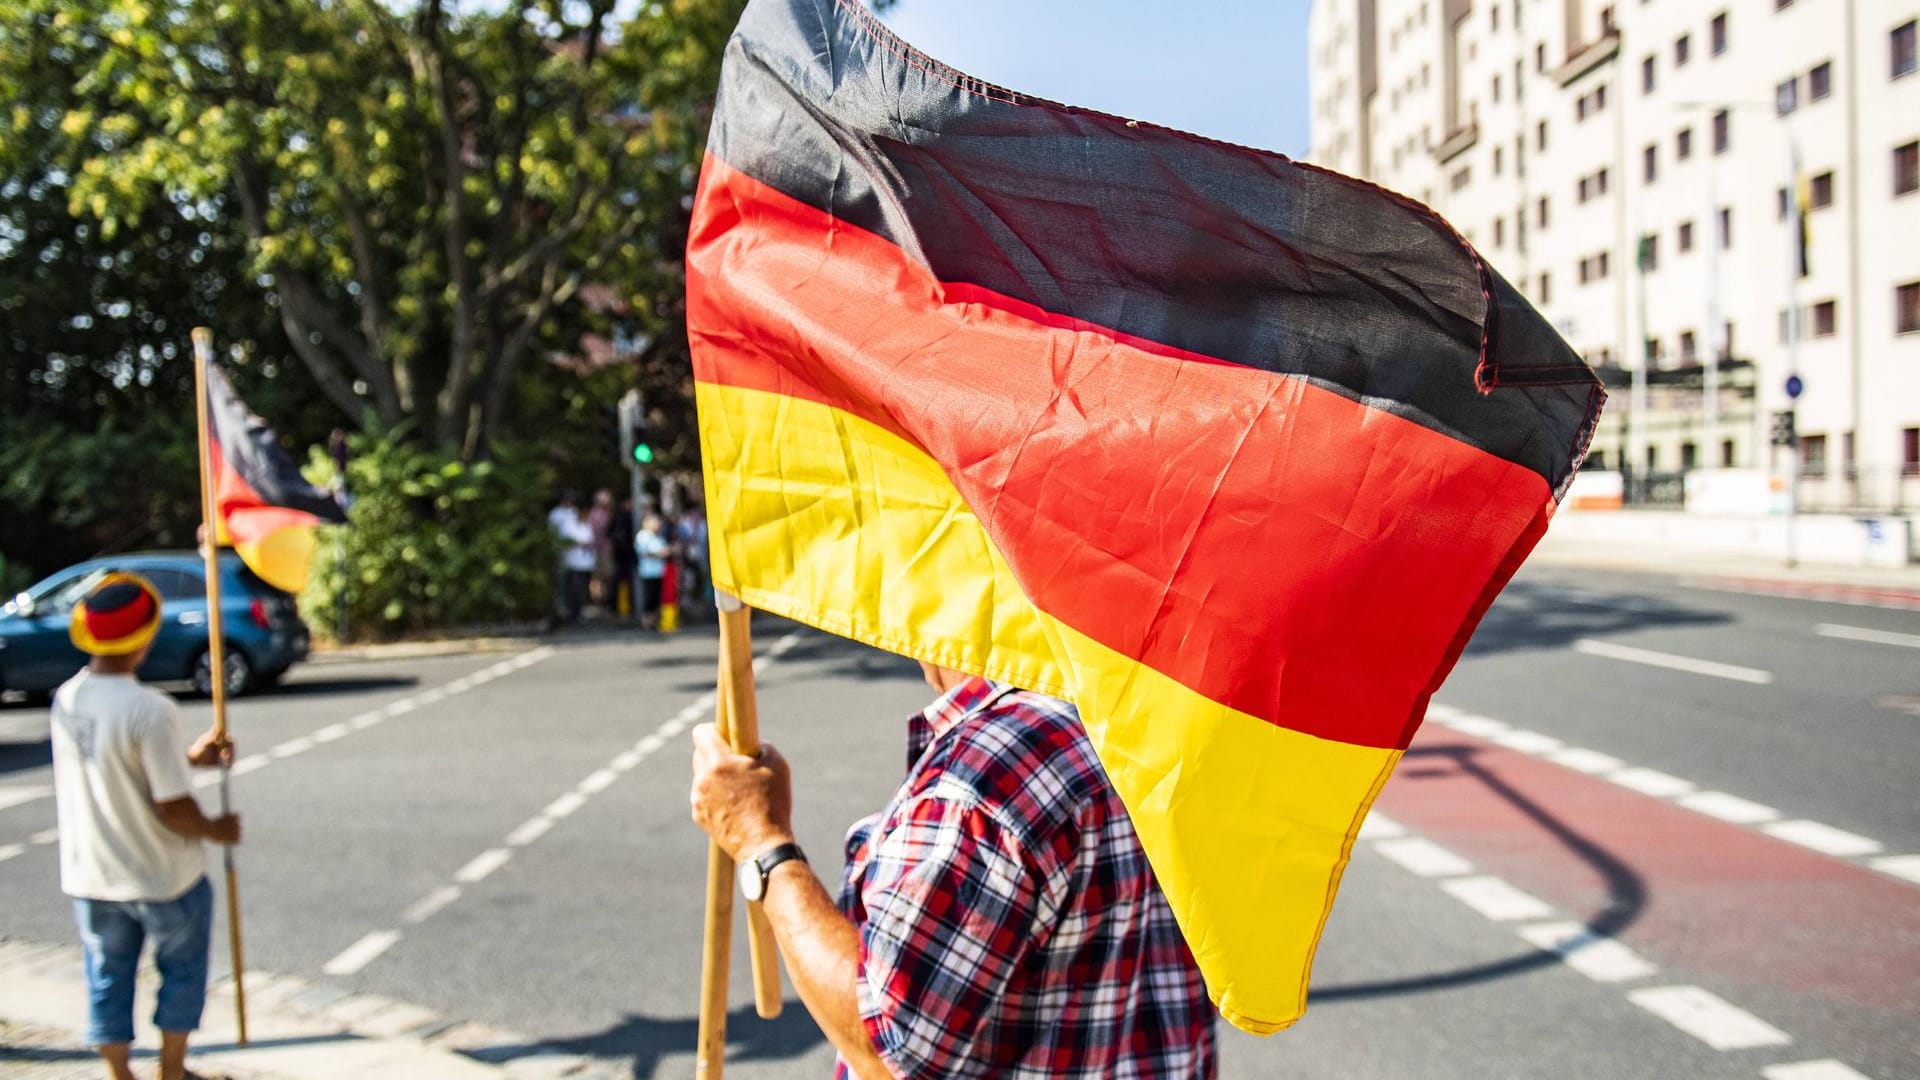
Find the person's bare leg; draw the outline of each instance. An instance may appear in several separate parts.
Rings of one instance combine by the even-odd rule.
[[[134,1080],[134,1075],[130,1067],[130,1043],[114,1043],[98,1045],[97,1050],[107,1068],[110,1080]]]
[[[159,1074],[160,1080],[182,1080],[186,1074],[185,1064],[189,1036],[188,1032],[163,1032]]]

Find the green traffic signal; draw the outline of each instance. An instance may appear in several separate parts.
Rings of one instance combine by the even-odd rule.
[[[652,447],[645,443],[636,443],[632,452],[634,461],[641,464],[650,464],[654,459],[654,452]]]

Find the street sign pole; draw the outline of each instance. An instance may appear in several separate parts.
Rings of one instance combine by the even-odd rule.
[[[640,391],[636,388],[627,391],[619,401],[619,420],[621,432],[621,443],[630,482],[630,500],[633,510],[630,522],[636,531],[645,517],[645,470],[634,454],[634,447],[644,426],[644,403]],[[632,599],[631,607],[637,621],[642,622],[643,587],[636,560],[627,585]],[[635,548],[636,536],[630,534],[616,541],[626,545],[629,553]]]
[[[1800,275],[1801,233],[1802,224],[1798,190],[1800,162],[1797,144],[1789,128],[1787,135],[1789,163],[1788,203],[1790,216],[1788,233],[1789,255],[1786,264],[1788,278],[1787,293],[1787,332],[1786,355],[1788,371],[1788,411],[1795,434],[1793,442],[1787,447],[1787,499],[1785,529],[1785,566],[1790,569],[1797,565],[1796,535],[1800,453],[1797,435],[1797,401],[1802,385],[1798,370],[1798,355],[1801,321],[1798,299],[1798,279]]]

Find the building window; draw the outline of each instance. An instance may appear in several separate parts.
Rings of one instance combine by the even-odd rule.
[[[1802,474],[1809,477],[1825,477],[1827,470],[1827,437],[1821,433],[1800,436],[1801,464]]]
[[[1729,110],[1721,109],[1714,114],[1713,121],[1713,133],[1714,153],[1717,155],[1725,153],[1730,147],[1730,135],[1731,115]]]
[[[1777,207],[1778,220],[1784,221],[1788,219],[1792,198],[1789,188],[1783,186],[1776,189]]]
[[[1549,225],[1549,198],[1542,195],[1537,202],[1537,228],[1544,229]]]
[[[1711,50],[1713,55],[1717,56],[1725,53],[1728,47],[1728,13],[1723,11],[1712,18],[1710,26]]]
[[[1498,176],[1502,175],[1504,157],[1503,148],[1499,146],[1495,146],[1492,150],[1492,169],[1493,175]]]
[[[1656,55],[1650,54],[1643,59],[1641,67],[1641,81],[1643,94],[1650,94],[1654,91],[1656,84]]]
[[[1776,87],[1776,112],[1782,116],[1790,114],[1798,108],[1798,76],[1787,78]]]
[[[1681,466],[1683,470],[1691,470],[1697,467],[1697,445],[1690,440],[1681,445]]]
[[[1676,136],[1676,160],[1687,160],[1692,155],[1692,130],[1688,128],[1678,132]]]
[[[1547,70],[1547,46],[1543,43],[1537,43],[1535,49],[1535,68],[1536,72],[1543,73]]]
[[[1610,253],[1603,251],[1597,257],[1597,277],[1603,279],[1609,276],[1610,270]]]
[[[1609,172],[1609,168],[1603,167],[1595,174],[1596,186],[1596,196],[1604,195],[1608,192]]]
[[[1656,234],[1644,234],[1639,238],[1638,257],[1638,265],[1643,273],[1651,272],[1658,269],[1658,238]]]
[[[1730,207],[1722,207],[1718,212],[1718,238],[1720,249],[1725,250],[1730,249],[1732,236],[1731,237],[1732,220]]]
[[[1539,278],[1538,296],[1541,305],[1548,305],[1551,301],[1550,276],[1547,272],[1542,272]]]
[[[1896,289],[1896,312],[1897,316],[1896,333],[1905,334],[1920,332],[1920,281],[1899,285]]]
[[[1833,173],[1829,171],[1812,177],[1809,186],[1809,205],[1812,210],[1832,207],[1834,195]]]
[[[1502,77],[1498,74],[1494,74],[1491,78],[1491,100],[1495,103],[1500,103],[1501,97]]]
[[[1501,22],[1501,10],[1497,3],[1491,7],[1490,14],[1490,30],[1497,32],[1500,28]]]
[[[1697,348],[1697,340],[1695,332],[1691,330],[1681,331],[1680,338],[1680,350],[1682,359],[1689,362],[1696,360]]]
[[[1615,9],[1611,4],[1600,9],[1600,22],[1602,35],[1608,35],[1617,32],[1617,25],[1615,15]]]
[[[1890,58],[1891,78],[1896,79],[1914,73],[1916,66],[1916,21],[1910,20],[1904,24],[1893,29],[1890,34]]]
[[[1678,226],[1677,245],[1679,251],[1683,253],[1690,252],[1693,247],[1693,222],[1683,222]]]
[[[1811,336],[1818,338],[1834,336],[1837,331],[1837,301],[1827,300],[1813,304],[1811,310]]]
[[[1650,144],[1643,149],[1643,183],[1652,184],[1657,180],[1657,144]]]
[[[1453,174],[1450,181],[1451,190],[1455,192],[1463,191],[1470,183],[1470,167],[1463,167]]]
[[[1542,120],[1538,122],[1536,129],[1536,151],[1545,151],[1548,140],[1548,126],[1546,120]]]
[[[1810,70],[1808,74],[1808,97],[1810,102],[1822,100],[1830,96],[1832,89],[1831,62],[1823,62]]]
[[[1722,337],[1719,346],[1718,356],[1724,360],[1733,356],[1734,324],[1730,319],[1723,322]]]
[[[1686,65],[1690,58],[1690,35],[1683,34],[1674,42],[1674,65],[1678,67]]]
[[[1920,476],[1920,428],[1904,428],[1902,432],[1902,476]]]
[[[1893,152],[1893,192],[1896,197],[1920,190],[1920,140],[1915,140],[1895,148]]]

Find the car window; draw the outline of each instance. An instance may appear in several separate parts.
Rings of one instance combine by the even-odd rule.
[[[205,590],[203,577],[188,571],[164,568],[153,568],[139,571],[150,580],[165,601],[204,599]]]
[[[63,612],[71,609],[88,592],[112,571],[106,567],[100,567],[55,582],[33,595],[36,612]]]

